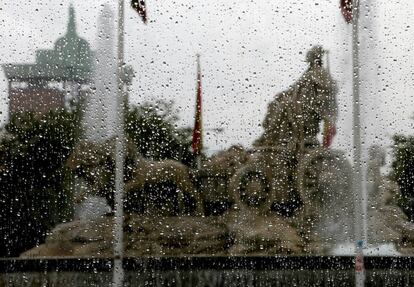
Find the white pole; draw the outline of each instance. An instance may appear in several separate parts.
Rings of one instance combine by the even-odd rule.
[[[115,192],[114,197],[115,201],[114,228],[114,255],[113,278],[113,287],[119,287],[123,286],[124,279],[123,260],[124,251],[123,240],[123,197],[124,183],[123,179],[124,171],[123,169],[124,165],[124,95],[123,90],[124,86],[122,76],[124,61],[124,0],[118,0],[118,56],[117,79],[117,132],[115,152]]]
[[[359,0],[353,0],[353,7],[352,32],[353,76],[353,144],[354,148],[353,163],[353,188],[355,203],[354,211],[355,221],[354,229],[356,249],[355,266],[355,286],[360,287],[365,286],[365,275],[363,255],[363,250],[366,244],[366,210],[366,193],[364,190],[361,160],[361,126],[360,99],[359,52],[359,35],[358,31],[359,23]]]

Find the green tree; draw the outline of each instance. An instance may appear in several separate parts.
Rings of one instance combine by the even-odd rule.
[[[179,128],[177,125],[178,118],[177,113],[172,104],[164,102],[158,102],[155,104],[146,103],[140,106],[133,107],[126,113],[125,122],[125,128],[126,134],[133,142],[137,146],[139,153],[148,158],[155,160],[172,159],[180,161],[185,164],[190,165],[194,164],[194,157],[191,151],[191,129],[187,128]]]
[[[400,204],[402,208],[407,215],[412,220],[414,220],[414,136],[395,135],[393,138],[394,143],[393,146],[393,153],[394,159],[392,165],[392,175],[393,179],[397,182],[401,191],[401,197]]]
[[[77,110],[73,111],[60,110],[41,115],[30,113],[24,113],[13,116],[3,130],[3,136],[0,142],[0,197],[0,203],[3,207],[0,218],[0,256],[16,256],[21,252],[43,241],[47,232],[57,223],[69,217],[71,212],[69,196],[70,190],[70,179],[69,174],[64,165],[80,134],[80,114]]]
[[[78,104],[67,110],[52,111],[46,114],[21,113],[12,117],[7,125],[3,129],[3,134],[0,142],[0,203],[4,208],[0,214],[0,256],[17,256],[23,251],[43,242],[48,231],[58,223],[71,218],[72,208],[71,192],[73,176],[64,164],[72,152],[81,135],[82,104]],[[125,130],[128,137],[137,146],[140,153],[144,156],[155,160],[174,159],[189,165],[193,164],[194,158],[190,150],[191,142],[191,130],[177,127],[177,112],[173,109],[171,104],[162,102],[155,104],[146,104],[132,108],[126,113],[125,122]]]

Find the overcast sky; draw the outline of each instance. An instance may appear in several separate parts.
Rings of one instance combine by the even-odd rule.
[[[247,0],[197,1],[189,0],[163,1],[147,0],[149,23],[145,26],[126,0],[126,62],[134,67],[136,73],[131,94],[131,103],[160,100],[173,100],[180,113],[182,126],[192,126],[195,102],[196,53],[200,53],[203,76],[203,122],[205,130],[205,146],[211,151],[225,148],[236,142],[248,147],[261,132],[260,124],[264,117],[267,105],[277,93],[285,89],[305,71],[304,53],[314,44],[320,44],[330,50],[330,69],[339,86],[338,100],[340,115],[338,123],[338,134],[334,142],[335,147],[350,151],[352,129],[351,114],[351,26],[345,23],[338,8],[338,0],[301,1]],[[414,114],[414,32],[413,27],[414,1],[362,0],[361,35],[361,59],[363,119],[366,145],[376,142],[386,146],[390,144],[390,136],[396,132],[413,133],[413,122],[409,118]],[[51,49],[57,38],[65,35],[69,4],[73,2],[76,12],[78,34],[96,48],[97,17],[102,4],[109,2],[100,0],[88,1],[81,0],[63,1],[52,0],[12,1],[4,0],[0,5],[0,63],[34,63],[36,49]],[[4,122],[7,112],[7,83],[2,71],[0,77],[1,108]],[[223,127],[225,132],[219,134],[209,133],[207,129]]]

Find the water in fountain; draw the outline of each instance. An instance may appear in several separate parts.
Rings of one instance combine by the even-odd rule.
[[[85,136],[86,140],[98,141],[102,141],[106,140],[115,134],[116,110],[116,105],[117,83],[116,76],[117,64],[115,51],[114,18],[114,13],[109,5],[105,4],[98,18],[97,50],[95,55],[94,76],[94,87],[87,101],[86,105],[84,118]]]
[[[86,140],[96,142],[102,142],[114,136],[115,134],[116,111],[117,107],[116,99],[117,91],[117,81],[116,77],[117,65],[115,50],[114,19],[114,12],[110,6],[106,3],[100,13],[98,20],[97,49],[95,55],[93,88],[86,100],[83,123],[85,132],[84,136]],[[75,215],[77,219],[86,219],[93,214],[95,217],[106,213],[109,208],[104,199],[96,196],[91,196],[86,199],[84,203],[76,208]],[[76,184],[80,192],[84,192],[87,187],[78,181]]]
[[[353,216],[354,208],[351,185],[351,178],[352,170],[351,165],[344,152],[337,150],[331,150],[328,157],[323,158],[319,158],[318,166],[320,171],[319,186],[321,196],[319,200],[323,203],[319,211],[316,230],[319,234],[321,247],[326,253],[331,248],[340,244],[346,244],[353,241],[354,220]]]
[[[364,184],[368,194],[367,231],[368,236],[367,247],[363,252],[367,255],[396,256],[402,255],[397,249],[395,244],[401,243],[403,237],[410,240],[414,237],[414,224],[410,222],[398,205],[398,200],[399,187],[380,172],[385,163],[385,151],[378,146],[371,146],[369,153],[369,158],[367,162],[367,170]],[[355,245],[351,242],[340,242],[332,249],[332,254],[337,255],[352,255],[355,251]]]

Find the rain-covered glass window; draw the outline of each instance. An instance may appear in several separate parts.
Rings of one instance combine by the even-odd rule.
[[[414,34],[412,22],[414,2],[375,0],[259,1],[118,0],[5,1],[0,6],[0,286],[414,286],[414,224]]]

